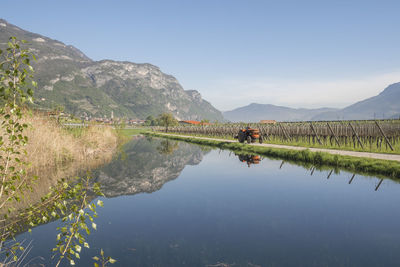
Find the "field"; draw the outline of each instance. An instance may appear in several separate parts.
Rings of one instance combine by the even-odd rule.
[[[201,126],[181,126],[169,127],[169,132],[199,136],[214,137],[229,139],[233,139],[240,129],[248,126],[259,129],[265,143],[282,144],[306,147],[326,148],[367,152],[400,154],[400,120],[366,120],[364,121],[298,122],[281,122],[274,124],[245,124],[235,123]],[[161,130],[164,128],[154,127],[153,130]]]

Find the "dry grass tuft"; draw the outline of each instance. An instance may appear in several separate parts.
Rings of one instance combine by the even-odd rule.
[[[28,129],[23,132],[28,136],[28,144],[24,148],[28,154],[23,156],[24,162],[29,162],[28,173],[28,177],[32,177],[36,175],[38,179],[33,185],[33,192],[26,192],[24,199],[19,203],[14,203],[13,207],[18,209],[37,202],[41,197],[49,192],[49,187],[55,185],[59,179],[75,176],[89,170],[99,166],[110,161],[118,145],[118,138],[115,130],[109,127],[96,127],[94,126],[83,129],[63,129],[53,120],[41,115],[30,115],[23,118],[23,122],[29,125]]]
[[[29,139],[28,145],[26,146],[27,156],[25,160],[31,163],[31,169],[55,166],[75,161],[84,161],[102,156],[102,154],[114,151],[117,145],[117,137],[115,133],[111,128],[105,127],[89,127],[86,129],[82,129],[79,137],[74,136],[70,131],[63,129],[54,122],[45,117],[35,115],[24,119],[26,123],[30,126],[26,132]]]

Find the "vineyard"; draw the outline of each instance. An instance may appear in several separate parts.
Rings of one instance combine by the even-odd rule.
[[[312,147],[321,147],[374,152],[400,153],[400,120],[368,120],[366,121],[358,121],[304,122],[281,122],[273,124],[262,124],[258,123],[246,124],[235,123],[200,126],[192,126],[182,125],[173,127],[169,127],[169,132],[192,135],[214,137],[231,139],[238,134],[239,129],[249,126],[252,128],[258,128],[265,143],[285,144]],[[162,130],[162,127],[154,127],[153,130]]]

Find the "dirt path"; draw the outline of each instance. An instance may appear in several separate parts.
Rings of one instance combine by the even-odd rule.
[[[400,162],[400,155],[388,154],[377,153],[361,152],[341,150],[328,149],[316,148],[310,148],[294,146],[285,145],[269,144],[263,144],[253,143],[247,145],[256,146],[262,146],[266,147],[286,149],[297,150],[305,150],[307,149],[313,152],[325,152],[331,154],[335,154],[348,156],[368,158],[388,160],[391,160]],[[216,138],[200,137],[181,135],[158,133],[159,134],[184,137],[191,138],[209,140],[219,141],[226,142],[238,142],[234,140],[218,139]]]

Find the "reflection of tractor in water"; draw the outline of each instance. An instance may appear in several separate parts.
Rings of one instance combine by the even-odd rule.
[[[237,155],[240,161],[242,162],[246,162],[248,166],[249,168],[251,164],[259,164],[261,160],[261,157],[258,155]]]
[[[261,135],[260,136],[260,131],[257,129],[253,129],[249,127],[244,128],[246,129],[240,129],[238,133],[237,138],[240,143],[245,143],[243,142],[247,141],[247,143],[255,143],[258,138],[259,140],[260,145],[263,141],[263,139]]]

